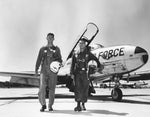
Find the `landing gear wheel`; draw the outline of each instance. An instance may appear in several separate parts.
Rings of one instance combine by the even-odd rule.
[[[122,96],[123,96],[122,92],[120,88],[114,88],[111,92],[112,99],[115,101],[121,101],[122,100]]]

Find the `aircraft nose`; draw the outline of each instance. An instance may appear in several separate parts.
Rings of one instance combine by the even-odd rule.
[[[137,46],[135,49],[135,54],[137,54],[144,53],[142,55],[142,59],[145,65],[146,62],[147,64],[148,58],[148,54],[146,50],[142,48]]]

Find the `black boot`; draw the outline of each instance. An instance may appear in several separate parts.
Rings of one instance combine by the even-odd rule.
[[[49,111],[53,111],[53,108],[51,107],[49,107]]]
[[[79,111],[77,112],[81,111],[81,109],[80,102],[77,102],[77,107],[74,108],[74,111]]]
[[[82,103],[82,110],[86,111],[84,110],[86,110],[85,105],[85,103]]]
[[[43,105],[40,110],[42,112],[44,112],[45,108],[46,110],[46,105]]]
[[[81,106],[78,106],[74,108],[74,111],[78,111],[77,112],[81,111]]]

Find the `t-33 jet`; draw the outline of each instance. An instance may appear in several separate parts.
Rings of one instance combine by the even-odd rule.
[[[120,88],[120,83],[119,81],[124,79],[124,75],[126,75],[126,79],[129,81],[130,80],[130,73],[140,68],[147,63],[148,59],[148,54],[146,50],[138,46],[126,45],[115,46],[109,47],[105,47],[100,44],[91,44],[91,43],[99,31],[99,28],[93,23],[88,23],[84,30],[83,31],[78,37],[74,45],[73,49],[72,49],[63,65],[61,65],[57,74],[58,74],[58,83],[56,84],[66,84],[66,87],[70,89],[70,91],[74,91],[74,87],[73,80],[70,75],[70,69],[72,60],[72,56],[75,51],[78,51],[78,44],[83,37],[87,40],[87,48],[97,57],[100,62],[102,66],[102,68],[97,68],[96,62],[94,61],[90,61],[89,64],[88,74],[90,81],[90,86],[89,90],[93,85],[92,82],[102,81],[103,82],[108,82],[112,81],[116,83],[115,84],[111,92],[112,99],[116,101],[121,101],[123,96],[123,94]],[[39,86],[39,76],[35,76],[34,72],[0,72],[1,77],[2,76],[11,76],[11,78],[10,82],[26,84],[35,86]],[[131,78],[135,78],[133,77],[131,77]]]

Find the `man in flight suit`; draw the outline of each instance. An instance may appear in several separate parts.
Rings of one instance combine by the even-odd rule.
[[[89,86],[88,72],[87,74],[88,68],[88,63],[90,60],[94,60],[98,63],[97,64],[99,68],[100,66],[101,65],[99,61],[86,47],[86,39],[82,38],[79,43],[79,51],[74,53],[72,57],[71,73],[71,77],[74,79],[75,87],[75,100],[77,103],[77,107],[74,108],[74,111],[77,111],[86,110],[85,106],[85,102],[87,102]],[[82,102],[82,105],[79,104]]]
[[[41,65],[40,78],[40,83],[38,97],[39,97],[39,101],[42,106],[43,107],[39,110],[42,112],[46,109],[46,101],[45,97],[46,93],[46,87],[48,87],[49,93],[49,103],[48,108],[49,106],[49,111],[53,111],[52,104],[53,106],[55,95],[55,89],[57,82],[57,73],[52,72],[50,69],[50,65],[53,61],[57,61],[61,63],[62,61],[62,59],[59,47],[53,45],[54,38],[54,34],[52,33],[48,33],[47,36],[47,45],[43,47],[40,48],[42,49],[40,49],[36,63],[35,69],[35,73],[36,75],[38,74],[38,70]]]

